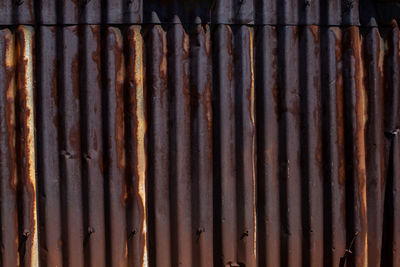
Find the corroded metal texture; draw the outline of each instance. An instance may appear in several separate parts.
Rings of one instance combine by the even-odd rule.
[[[217,20],[217,24],[181,24],[177,18],[174,23],[130,25],[41,25],[4,28],[0,30],[0,216],[1,266],[237,266],[241,267],[270,266],[399,266],[400,258],[399,158],[400,100],[400,32],[396,23],[386,27],[265,25],[229,25]]]
[[[336,26],[365,25],[390,24],[392,19],[399,19],[400,5],[391,1],[380,2],[374,0],[269,0],[139,0],[3,0],[0,3],[0,25],[32,24],[53,25],[89,24],[158,23],[176,23],[180,21],[185,23],[253,24],[258,25],[313,25]]]

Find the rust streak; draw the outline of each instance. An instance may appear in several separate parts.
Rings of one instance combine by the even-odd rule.
[[[18,91],[20,104],[20,108],[23,113],[21,116],[23,125],[21,125],[23,138],[21,152],[24,159],[24,163],[22,175],[24,175],[23,179],[29,193],[28,197],[30,202],[27,208],[31,209],[29,213],[31,217],[29,224],[29,240],[31,240],[29,246],[30,259],[29,260],[31,266],[38,266],[38,247],[37,218],[36,187],[35,145],[34,132],[34,102],[33,97],[34,93],[33,60],[33,46],[34,42],[33,37],[33,28],[28,26],[21,26],[17,28],[18,37],[19,37],[17,45],[18,53],[18,68],[21,73],[19,73],[18,86]]]

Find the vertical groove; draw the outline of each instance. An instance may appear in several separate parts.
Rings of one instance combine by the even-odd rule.
[[[17,182],[16,147],[16,119],[15,115],[16,73],[16,59],[15,36],[9,29],[4,29],[0,31],[0,79],[2,82],[0,85],[0,125],[1,129],[0,134],[0,176],[1,174],[0,195],[1,199],[0,206],[0,223],[1,227],[0,236],[0,241],[3,248],[0,255],[0,266],[17,266],[18,262],[18,248],[19,244],[18,235],[18,218],[17,195]]]

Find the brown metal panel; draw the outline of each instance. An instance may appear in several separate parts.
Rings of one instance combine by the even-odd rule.
[[[17,186],[16,144],[16,130],[15,103],[16,85],[15,81],[16,61],[15,37],[13,33],[7,29],[0,30],[0,80],[2,81],[0,84],[0,125],[1,129],[0,136],[0,173],[1,177],[0,192],[1,199],[0,206],[0,220],[1,230],[0,235],[3,248],[1,252],[1,266],[16,266],[19,261],[18,256],[18,247],[19,243],[18,234]]]
[[[37,100],[37,122],[38,128],[43,130],[38,132],[38,166],[39,212],[39,229],[43,236],[40,240],[40,262],[42,265],[55,266],[62,266],[62,233],[61,200],[60,196],[61,184],[59,169],[60,165],[59,160],[59,126],[60,128],[58,107],[59,101],[59,89],[57,54],[57,29],[53,27],[41,27],[38,32],[37,63],[38,79]]]
[[[80,111],[80,98],[81,90],[79,81],[80,69],[79,45],[78,30],[76,26],[62,28],[62,49],[61,76],[60,105],[62,117],[60,126],[62,130],[61,145],[61,169],[62,181],[61,190],[63,219],[63,239],[65,246],[63,250],[64,262],[67,266],[83,266],[84,262],[83,247],[84,236],[83,221],[82,189],[81,134]]]
[[[106,25],[109,19],[118,24],[128,3],[116,1],[111,9],[100,11],[111,1],[57,2],[58,14],[72,14],[69,18],[58,18],[62,24],[68,21],[86,25],[26,27],[0,30],[0,125],[4,126],[0,134],[0,171],[3,179],[0,185],[1,261],[4,266],[265,266],[398,266],[398,192],[399,64],[399,31],[396,23],[387,28],[331,27],[295,25],[312,23],[314,19],[340,24],[355,18],[356,14],[345,16],[342,9],[348,2],[322,4],[312,1],[308,3],[293,2],[277,3],[220,1],[215,8],[227,8],[219,14],[230,23],[257,23],[260,15],[252,11],[269,7],[277,20],[291,18],[293,25],[257,26],[223,24],[213,25],[202,24],[201,6],[186,3],[193,13],[168,16],[179,11],[179,1],[167,1],[157,22],[172,19],[168,25]],[[341,7],[340,20],[335,22],[336,12],[327,17],[323,12]],[[85,24],[89,18],[105,25]],[[181,24],[193,17],[194,24]],[[175,7],[174,12],[168,11],[169,4]]]

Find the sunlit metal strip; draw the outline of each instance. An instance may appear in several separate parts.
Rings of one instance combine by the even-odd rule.
[[[144,87],[143,56],[143,41],[140,26],[131,26],[128,30],[128,41],[129,47],[132,51],[127,59],[128,63],[128,70],[127,74],[129,83],[129,91],[128,93],[131,97],[130,106],[131,110],[127,111],[132,114],[133,121],[131,121],[132,132],[132,136],[134,147],[134,155],[132,155],[136,162],[133,162],[134,166],[134,174],[136,185],[133,187],[138,189],[134,194],[135,196],[136,192],[139,198],[135,198],[138,208],[137,214],[139,217],[139,247],[137,248],[139,255],[139,259],[133,261],[143,267],[148,267],[147,236],[147,208],[146,193],[147,173],[146,168],[147,168],[145,139],[147,134],[147,126],[145,113],[146,107],[145,103],[146,95]]]
[[[34,116],[34,96],[33,49],[33,27],[21,26],[17,28],[16,36],[18,57],[17,60],[18,67],[17,80],[17,88],[18,106],[20,137],[18,141],[20,146],[19,157],[19,178],[21,182],[23,206],[22,225],[23,229],[20,247],[20,252],[21,266],[38,266],[38,236],[36,188],[35,144],[34,129],[35,129]]]

